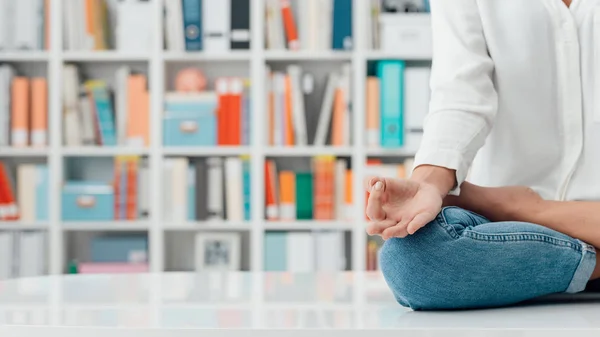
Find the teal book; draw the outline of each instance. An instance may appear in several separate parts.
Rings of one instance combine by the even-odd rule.
[[[250,163],[250,158],[243,158],[243,189],[244,211],[244,220],[248,221],[251,220],[251,186]]]
[[[265,249],[264,256],[264,267],[265,271],[287,271],[287,232],[265,232],[264,245]]]
[[[391,148],[404,146],[404,74],[406,66],[405,62],[400,60],[387,60],[381,61],[377,64],[377,75],[380,80],[380,97],[381,139],[381,146]]]
[[[352,0],[333,0],[333,14],[332,47],[335,50],[351,50],[353,46],[352,37],[353,34],[352,29],[352,22],[353,18],[352,9]]]
[[[187,189],[187,202],[188,200],[187,209],[187,218],[190,222],[196,220],[196,167],[193,165],[188,166]]]
[[[37,175],[36,188],[36,199],[35,203],[36,207],[36,221],[48,221],[48,206],[49,184],[49,178],[48,167],[45,165],[38,165],[36,171]]]
[[[313,178],[311,173],[307,173],[298,172],[296,175],[296,218],[299,220],[311,220],[313,217]]]
[[[108,146],[113,146],[117,145],[116,136],[114,117],[114,114],[111,100],[106,83],[103,81],[87,81],[85,86],[91,93],[94,101],[97,123],[99,131],[100,141],[101,145]]]
[[[203,32],[202,17],[202,0],[181,0],[182,4],[184,27],[185,43],[186,51],[199,51],[203,49],[202,30]]]

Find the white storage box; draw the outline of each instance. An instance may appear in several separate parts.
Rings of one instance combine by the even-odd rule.
[[[381,43],[381,50],[387,53],[396,55],[400,55],[405,59],[431,59],[432,55],[432,36],[431,17],[429,13],[385,13],[380,15]]]

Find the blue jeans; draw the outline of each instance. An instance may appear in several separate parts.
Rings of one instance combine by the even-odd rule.
[[[491,222],[478,214],[455,207],[448,207],[443,209],[436,219],[413,235],[403,239],[395,238],[386,241],[380,252],[380,263],[383,274],[397,301],[402,305],[418,310],[460,309],[504,306],[545,295],[564,292],[573,293],[583,291],[595,266],[595,251],[593,247],[579,240],[535,224],[519,222]]]

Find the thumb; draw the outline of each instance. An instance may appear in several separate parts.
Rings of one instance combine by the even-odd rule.
[[[373,221],[381,221],[386,219],[386,214],[383,208],[383,198],[386,186],[385,179],[373,178],[367,205],[366,214],[369,219]]]

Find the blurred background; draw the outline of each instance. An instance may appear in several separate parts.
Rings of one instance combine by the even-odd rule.
[[[365,234],[363,177],[375,174],[398,177],[409,175],[422,131],[422,122],[428,108],[431,55],[431,32],[428,1],[416,0],[25,0],[0,0],[0,279],[52,274],[174,272],[216,270],[247,271],[377,271],[377,252],[382,242]]]

